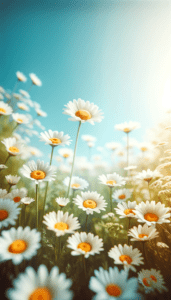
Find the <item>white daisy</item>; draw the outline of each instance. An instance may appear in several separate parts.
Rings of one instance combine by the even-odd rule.
[[[162,242],[157,242],[157,246],[161,248],[168,248],[170,247],[166,244]]]
[[[23,197],[21,200],[22,203],[26,205],[28,205],[33,202],[35,201],[35,199],[28,197]]]
[[[109,267],[109,271],[105,270],[101,267],[100,266],[99,271],[97,270],[94,271],[95,277],[91,277],[90,280],[89,285],[89,289],[93,291],[93,292],[97,294],[91,299],[94,300],[112,300],[116,299],[123,300],[141,300],[140,294],[137,293],[138,287],[138,282],[137,278],[133,277],[129,279],[128,278],[128,272],[127,270],[123,270],[119,271],[120,270],[116,267],[113,268]]]
[[[14,156],[20,155],[23,150],[23,145],[19,142],[17,142],[15,138],[7,138],[2,141],[2,142],[5,146],[7,151],[9,154],[9,155]]]
[[[7,181],[10,185],[16,185],[19,181],[21,177],[16,175],[12,176],[14,175],[6,175],[5,177]]]
[[[19,124],[25,124],[29,123],[29,118],[25,116],[27,115],[17,113],[13,113],[12,116],[15,121]]]
[[[86,189],[89,185],[89,183],[85,180],[77,176],[73,176],[71,180],[71,182],[70,187],[74,190],[78,190],[76,189],[82,190]],[[69,186],[70,177],[66,177],[63,182],[66,186]]]
[[[106,201],[105,201],[103,196],[102,196],[96,192],[92,192],[89,191],[85,192],[81,192],[81,196],[79,195],[76,196],[76,198],[73,198],[74,203],[79,206],[77,207],[81,209],[84,211],[88,214],[92,214],[95,212],[99,213],[102,211],[100,210],[105,210],[105,208],[107,205]]]
[[[5,93],[4,95],[9,101],[11,99],[11,95],[7,93]]]
[[[117,130],[124,131],[122,132],[128,133],[135,129],[141,128],[140,127],[140,123],[136,122],[128,121],[130,122],[126,122],[119,124],[118,124],[113,127]]]
[[[123,177],[119,175],[115,172],[113,174],[109,174],[105,175],[104,174],[99,176],[99,181],[100,179],[101,183],[106,185],[110,187],[113,187],[125,185],[126,182]]]
[[[34,73],[30,73],[29,75],[31,79],[33,84],[38,86],[42,86],[42,82],[41,81]]]
[[[24,90],[20,89],[19,91],[21,95],[27,98],[30,98],[30,96],[28,92]]]
[[[154,171],[149,170],[151,169],[147,169],[147,171],[144,170],[140,173],[136,175],[137,180],[138,179],[141,179],[145,181],[149,182],[153,179],[157,177],[161,177],[162,176],[159,172],[159,171],[156,170]]]
[[[0,87],[0,93],[5,93],[5,91],[3,87],[1,85]]]
[[[0,100],[3,100],[4,98],[4,97],[0,92]]]
[[[0,199],[0,228],[5,227],[6,227],[10,224],[11,225],[15,225],[16,221],[15,220],[17,219],[20,212],[21,208],[18,208],[18,204],[8,199]]]
[[[108,142],[110,143],[106,143],[105,146],[107,148],[110,150],[114,151],[115,150],[121,146],[121,144],[116,142]]]
[[[81,137],[83,141],[90,142],[96,142],[97,139],[95,139],[97,138],[91,135],[82,135]]]
[[[24,103],[23,102],[19,102],[18,104],[17,102],[17,105],[21,110],[28,111],[30,110],[28,106]]]
[[[40,129],[45,130],[45,128],[41,123],[39,120],[35,119],[34,122],[34,124],[40,128]]]
[[[112,195],[112,196],[114,199],[114,201],[120,202],[125,201],[131,197],[132,193],[129,189],[123,188],[125,189],[120,189],[115,191]]]
[[[25,197],[26,196],[28,192],[27,189],[15,189],[13,190],[12,191],[12,192],[8,194],[8,198],[12,200],[17,203],[21,201],[21,199]]]
[[[154,201],[149,202],[149,201],[144,202],[146,203],[142,202],[134,208],[134,214],[135,212],[138,219],[138,222],[148,223],[146,224],[149,225],[149,226],[157,223],[159,224],[166,223],[170,223],[170,220],[166,219],[169,218],[171,216],[170,212],[169,214],[170,209],[160,202],[157,203]]]
[[[6,165],[2,164],[0,164],[0,170],[2,170],[8,168]]]
[[[8,115],[12,114],[13,110],[12,107],[11,107],[6,103],[2,101],[0,101],[0,116],[3,115]]]
[[[136,214],[134,210],[135,210],[136,204],[137,204],[136,201],[130,202],[132,201],[128,201],[128,203],[124,202],[120,203],[119,202],[116,209],[115,207],[116,213],[120,215],[120,218],[131,217],[136,218]]]
[[[59,206],[64,207],[70,202],[69,198],[67,198],[59,197],[54,200],[58,203]]]
[[[81,227],[79,221],[77,217],[74,217],[73,219],[73,214],[69,215],[69,214],[67,211],[64,215],[63,211],[58,211],[56,214],[54,211],[47,214],[46,215],[45,214],[43,223],[48,226],[46,228],[55,232],[56,236],[62,236],[66,234],[75,233],[73,232]]]
[[[134,170],[138,167],[136,166],[131,165],[133,166],[124,167],[124,170]]]
[[[138,225],[138,227],[135,226],[129,230],[128,235],[129,236],[134,237],[130,240],[133,241],[145,241],[158,237],[158,233],[159,234],[156,229],[152,226],[150,226],[149,228],[147,224],[142,225],[144,226]]]
[[[18,72],[17,70],[16,75],[19,81],[26,82],[27,80],[27,79],[23,73],[19,71]]]
[[[17,265],[21,263],[24,259],[30,259],[37,254],[37,248],[38,250],[41,246],[40,242],[41,238],[41,233],[34,229],[31,230],[29,226],[22,228],[21,226],[16,229],[14,227],[7,231],[2,231],[0,239],[0,260],[3,261],[9,260],[11,259],[13,263]]]
[[[140,256],[142,255],[138,248],[133,249],[132,246],[133,245],[129,246],[125,244],[123,246],[120,244],[117,246],[112,247],[108,253],[108,256],[112,258],[113,259],[115,264],[119,264],[124,266],[124,269],[130,269],[135,272],[136,272],[136,267],[135,269],[134,265],[139,266],[140,264],[144,264],[143,259],[144,258]]]
[[[93,142],[88,142],[87,144],[89,148],[91,148],[95,146],[95,143]]]
[[[154,291],[155,289],[161,293],[169,290],[164,286],[165,283],[163,277],[160,272],[160,270],[153,269],[147,270],[142,269],[138,274],[138,281],[143,285],[145,292],[145,293],[149,293]]]
[[[27,148],[29,152],[32,156],[39,157],[43,156],[43,152],[41,152],[38,148],[34,147],[30,147],[30,146]]]
[[[68,134],[66,135],[65,136],[63,132],[54,131],[50,130],[40,133],[41,137],[40,136],[40,140],[45,142],[45,143],[50,145],[54,147],[59,145],[62,146],[66,145],[70,145],[71,142],[70,137]]]
[[[73,150],[69,148],[60,148],[58,151],[58,152],[61,156],[65,158],[72,157],[73,155]]]
[[[64,273],[59,274],[59,270],[57,266],[54,266],[49,273],[47,267],[44,265],[40,265],[37,272],[30,266],[26,268],[24,273],[19,274],[19,275],[13,282],[14,288],[7,289],[7,295],[8,299],[13,300],[39,300],[37,299],[48,300],[56,299],[65,300],[72,300],[73,296],[73,292],[69,290],[72,284],[71,279],[67,279]]]
[[[21,100],[22,98],[23,97],[19,94],[15,93],[13,93],[13,97],[17,100]]]
[[[99,254],[100,252],[104,250],[103,245],[103,240],[96,235],[95,237],[94,234],[90,233],[80,232],[81,233],[76,232],[75,234],[68,238],[67,243],[68,241],[68,243],[67,247],[73,250],[71,253],[74,256],[80,255],[84,255],[85,258],[88,258],[90,254],[91,255]]]
[[[50,181],[55,180],[56,175],[55,174],[53,166],[49,166],[49,164],[48,163],[44,163],[44,161],[42,161],[38,160],[36,164],[36,162],[32,160],[33,161],[29,161],[27,165],[23,165],[21,171],[24,176],[33,180],[38,184],[39,182],[46,181]]]
[[[82,123],[87,122],[88,122],[93,125],[94,125],[94,122],[101,122],[103,118],[101,110],[99,110],[98,106],[93,103],[91,103],[88,101],[85,102],[85,101],[79,98],[78,100],[69,101],[69,102],[66,106],[63,113],[71,116],[73,118],[69,118],[69,120],[74,121],[81,121]]]
[[[5,197],[6,197],[7,193],[8,193],[6,189],[0,189],[0,197],[1,199]]]
[[[35,110],[38,116],[45,117],[47,117],[47,113],[42,110],[38,108],[35,109]]]

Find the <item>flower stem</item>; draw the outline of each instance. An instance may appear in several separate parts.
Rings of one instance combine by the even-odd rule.
[[[87,225],[88,217],[88,213],[86,217],[85,228],[86,233],[87,231]]]
[[[44,199],[43,212],[43,216],[45,214],[45,210],[46,200],[48,188],[49,182],[47,182],[46,185],[45,194]],[[54,147],[52,147],[50,161],[50,166],[51,166],[53,155]]]
[[[28,93],[30,91],[33,86],[33,82],[27,91]]]
[[[6,164],[10,156],[8,152],[8,155],[4,163],[4,166]]]
[[[127,133],[127,167],[129,167],[129,133]],[[129,176],[129,170],[127,170],[127,176]]]
[[[13,185],[9,184],[8,193],[9,193],[12,186]]]
[[[145,244],[145,242],[142,242],[142,252],[144,259],[144,265],[145,265],[147,261],[146,258]]]
[[[109,187],[110,193],[109,191],[110,197],[110,201],[111,211],[111,213],[113,209],[112,204],[112,189],[113,188]]]
[[[130,228],[130,218],[128,216],[128,232]],[[128,245],[130,245],[130,238],[131,237],[127,236],[128,240]]]
[[[23,204],[23,212],[22,210],[23,214],[23,229],[25,226],[25,214],[26,206],[27,205]]]
[[[81,123],[81,122],[80,120],[77,132],[76,140],[75,145],[73,159],[72,165],[71,169],[70,178],[68,189],[66,198],[68,198],[69,197],[70,189],[71,182],[73,171],[75,158],[77,146],[78,139]]]
[[[36,184],[36,215],[37,227],[37,231],[38,229],[38,224],[39,226],[38,221],[38,184]]]
[[[85,278],[86,280],[86,267],[85,258],[83,254],[82,256],[83,266]]]

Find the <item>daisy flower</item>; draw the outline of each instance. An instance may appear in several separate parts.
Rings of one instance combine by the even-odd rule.
[[[27,299],[34,300],[42,299],[50,300],[54,299],[67,300],[72,300],[73,296],[73,292],[69,290],[72,284],[71,279],[67,279],[64,273],[59,274],[59,268],[56,266],[53,267],[49,274],[47,267],[44,265],[39,265],[37,272],[30,266],[26,268],[24,273],[19,274],[19,275],[13,282],[14,288],[7,289],[7,295],[8,299],[13,300],[29,300]]]
[[[120,202],[125,201],[131,197],[132,193],[129,189],[123,188],[125,189],[120,189],[115,191],[112,195],[112,196],[114,199],[114,201]]]
[[[32,156],[39,157],[43,156],[43,154],[39,149],[35,147],[30,147],[30,146],[27,148],[29,152]]]
[[[141,179],[145,181],[149,182],[153,179],[157,177],[161,177],[162,176],[159,172],[159,171],[156,170],[154,171],[149,170],[151,169],[147,169],[147,171],[144,170],[140,173],[136,175],[137,180],[138,179]]]
[[[58,151],[58,152],[61,156],[65,158],[72,157],[73,155],[73,150],[69,148],[60,148]]]
[[[46,228],[55,232],[56,236],[62,236],[66,234],[75,233],[73,232],[81,227],[77,217],[74,217],[73,219],[73,214],[69,215],[69,214],[67,211],[64,215],[63,211],[58,211],[56,214],[54,211],[47,214],[46,215],[45,214],[43,223],[48,226]]]
[[[126,133],[128,133],[134,130],[135,129],[141,128],[140,127],[140,123],[136,122],[128,121],[130,122],[126,122],[119,124],[118,124],[113,127],[117,130],[122,131]]]
[[[27,79],[23,73],[19,71],[18,72],[17,70],[16,75],[18,79],[18,81],[25,82],[27,81]]]
[[[81,137],[83,141],[90,142],[95,142],[97,140],[96,137],[95,137],[91,135],[82,135]]]
[[[89,183],[85,180],[77,176],[73,176],[71,180],[71,184],[70,187],[74,190],[78,190],[76,189],[82,190],[88,187],[89,185]],[[66,177],[63,182],[68,188],[69,185],[70,177]]]
[[[5,146],[7,151],[9,154],[10,155],[15,156],[20,155],[23,150],[23,145],[19,142],[17,142],[16,138],[7,138],[2,141],[2,142]]]
[[[93,212],[101,213],[101,210],[105,210],[105,208],[107,205],[106,201],[105,201],[103,196],[102,196],[96,192],[92,192],[88,191],[86,192],[81,192],[81,196],[79,195],[78,194],[76,198],[73,198],[74,203],[79,206],[77,207],[81,209],[84,211],[88,214],[93,214]]]
[[[95,146],[95,143],[93,142],[88,142],[87,144],[89,148],[91,148]]]
[[[135,211],[134,211],[137,204],[136,201],[130,202],[132,201],[128,201],[128,203],[124,202],[120,203],[119,202],[116,209],[115,207],[116,213],[120,215],[120,218],[131,217],[132,217],[136,218],[136,214]]]
[[[28,92],[24,90],[20,89],[19,91],[21,95],[27,98],[30,98],[30,96]]]
[[[94,125],[94,122],[101,122],[103,118],[101,110],[99,110],[98,106],[93,103],[91,103],[88,101],[85,102],[85,101],[79,98],[78,100],[69,101],[69,102],[66,106],[63,113],[68,115],[72,117],[68,119],[72,121],[79,121],[83,123],[88,122],[93,125]]]
[[[129,167],[124,167],[124,170],[134,170],[138,167],[136,166],[127,166]]]
[[[28,197],[24,197],[21,199],[21,203],[26,204],[24,205],[29,205],[31,203],[35,201],[35,199]]]
[[[24,103],[23,102],[19,102],[18,104],[17,102],[17,105],[21,110],[28,111],[30,110],[28,106]]]
[[[0,199],[0,228],[5,227],[6,227],[10,224],[11,225],[15,225],[16,221],[15,220],[17,219],[20,212],[21,208],[18,208],[18,204],[16,203],[15,203],[9,199]]]
[[[110,143],[106,143],[105,146],[106,148],[113,151],[120,147],[122,145],[120,143],[114,142],[108,142]]]
[[[145,241],[150,240],[159,236],[157,235],[159,234],[156,229],[152,226],[148,227],[148,225],[146,224],[142,225],[144,226],[138,225],[138,227],[135,226],[129,230],[128,235],[129,236],[134,237],[130,240],[133,241]]]
[[[0,197],[1,199],[5,197],[6,197],[7,193],[8,193],[6,189],[0,189]]]
[[[25,197],[26,196],[28,191],[24,189],[25,190],[21,189],[15,189],[13,190],[12,191],[12,192],[8,194],[8,198],[12,200],[17,203],[21,201],[21,199]]]
[[[47,113],[42,110],[39,108],[35,108],[35,110],[38,116],[45,117],[47,117]]]
[[[5,93],[5,91],[3,87],[1,85],[0,87],[0,93]]]
[[[17,100],[21,100],[22,98],[23,97],[19,94],[15,93],[13,93],[13,97]]]
[[[11,95],[7,93],[5,93],[4,95],[9,101],[11,99]]]
[[[2,164],[0,164],[0,170],[2,170],[8,168],[6,165]]]
[[[32,84],[39,86],[42,86],[42,82],[41,81],[34,73],[30,73],[29,75],[32,81]]]
[[[149,225],[149,226],[157,223],[159,224],[166,223],[170,223],[170,220],[167,220],[171,215],[169,212],[171,208],[165,207],[165,205],[160,202],[157,203],[157,205],[155,201],[148,202],[150,201],[145,201],[147,202],[142,202],[134,208],[134,214],[135,212],[138,219],[138,222],[148,223],[146,224]]]
[[[76,232],[75,234],[68,238],[67,243],[68,241],[68,243],[67,247],[73,250],[71,253],[73,256],[84,255],[85,258],[87,258],[91,255],[99,254],[100,252],[104,250],[103,245],[103,240],[96,235],[95,237],[94,234],[90,233],[81,232],[81,233]]]
[[[91,299],[96,300],[112,300],[116,299],[123,300],[134,300],[141,299],[140,294],[137,293],[138,287],[138,282],[137,278],[131,277],[133,278],[128,279],[128,272],[127,270],[123,270],[119,271],[120,270],[116,267],[112,268],[113,267],[109,267],[109,271],[105,270],[101,267],[100,266],[99,271],[97,270],[94,271],[95,277],[94,276],[90,278],[89,285],[89,289],[93,291],[93,292],[97,294]]]
[[[109,174],[105,175],[104,174],[99,176],[99,181],[100,179],[101,183],[106,185],[110,187],[113,187],[125,185],[126,182],[123,177],[122,177],[115,172],[113,174]]]
[[[169,290],[164,286],[165,283],[163,277],[160,272],[160,270],[153,269],[147,270],[142,269],[138,274],[138,281],[143,285],[145,292],[145,293],[149,293],[154,291],[155,289],[161,293]]]
[[[2,101],[0,101],[0,116],[3,115],[8,115],[12,114],[13,111],[11,107],[6,103]]]
[[[71,142],[70,137],[68,134],[66,135],[65,136],[63,132],[54,131],[50,130],[40,133],[41,137],[40,136],[40,140],[45,142],[45,143],[50,145],[54,147],[59,145],[63,146],[66,145],[70,145]]]
[[[161,248],[168,248],[170,247],[166,244],[162,242],[157,242],[157,246]]]
[[[29,123],[29,118],[24,115],[25,114],[13,113],[12,116],[15,121],[19,124],[25,124]]]
[[[142,255],[138,248],[133,249],[132,246],[133,245],[129,246],[125,244],[123,246],[120,244],[117,246],[112,247],[108,253],[108,256],[113,259],[115,264],[123,265],[124,267],[124,269],[130,269],[135,272],[136,272],[136,267],[135,269],[134,265],[139,266],[140,264],[144,264],[144,262],[142,262],[143,258],[143,257],[140,256]]]
[[[41,238],[41,233],[34,229],[31,230],[29,226],[22,228],[21,226],[16,229],[14,227],[7,231],[2,231],[0,239],[0,260],[2,261],[6,261],[11,259],[13,263],[17,265],[19,264],[25,259],[29,260],[30,259],[37,254],[37,248],[38,250],[41,246],[40,242]]]
[[[64,207],[70,202],[69,198],[67,198],[59,197],[54,200],[58,203],[59,206]]]
[[[48,163],[44,163],[44,161],[42,161],[38,160],[36,164],[36,162],[32,160],[33,161],[29,161],[27,165],[23,165],[23,167],[21,170],[22,174],[26,177],[32,179],[30,180],[34,180],[36,184],[43,181],[50,181],[55,180],[55,176],[56,172],[54,170],[53,166],[49,166],[49,164]]]
[[[10,185],[16,185],[19,181],[21,177],[16,175],[12,176],[14,175],[6,175],[5,177],[7,181]]]

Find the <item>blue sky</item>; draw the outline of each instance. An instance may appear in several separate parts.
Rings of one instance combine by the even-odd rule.
[[[81,134],[90,134],[97,137],[97,146],[101,146],[110,141],[122,142],[123,134],[114,130],[114,125],[129,120],[141,122],[141,129],[132,132],[132,136],[142,142],[147,129],[156,125],[164,114],[162,104],[162,99],[165,83],[170,76],[171,64],[171,42],[170,5],[169,1],[58,1],[5,1],[0,7],[1,42],[0,85],[7,89],[13,89],[16,79],[15,74],[18,70],[24,73],[29,79],[28,74],[34,72],[42,81],[42,87],[33,87],[30,93],[31,99],[40,103],[43,110],[47,111],[48,117],[42,119],[42,124],[48,129],[63,131],[71,136],[74,142],[78,123],[68,121],[68,117],[62,113],[65,104],[74,99],[82,98],[96,104],[104,113],[104,119],[101,123],[97,123],[93,126],[89,124],[82,124]],[[50,149],[35,137],[30,144],[39,148],[47,154]],[[89,153],[80,138],[77,155],[85,155]],[[19,88],[27,90],[30,84],[30,80],[25,84],[21,84]]]

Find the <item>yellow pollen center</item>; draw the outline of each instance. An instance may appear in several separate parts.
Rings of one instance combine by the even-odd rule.
[[[36,151],[34,151],[29,152],[33,155],[37,154],[34,152]]]
[[[132,209],[127,209],[125,210],[124,211],[124,212],[126,215],[131,214],[131,213],[135,215],[135,214]]]
[[[150,276],[150,277],[153,281],[157,282],[157,278],[153,275]]]
[[[77,247],[78,248],[86,252],[92,251],[91,250],[92,248],[90,244],[85,242],[81,242],[83,243],[79,243]]]
[[[158,217],[156,214],[150,213],[146,213],[144,216],[144,217],[147,221],[151,222],[155,221],[153,222],[157,222],[159,218]]]
[[[20,106],[18,107],[22,110],[25,110],[25,107],[24,106]]]
[[[22,199],[18,196],[13,198],[14,202],[18,202]]]
[[[5,210],[0,210],[0,221],[2,221],[8,217],[8,212]]]
[[[19,151],[20,150],[16,147],[12,147],[14,146],[10,147],[9,146],[9,151],[13,153],[18,153]]]
[[[34,170],[36,171],[31,172],[30,177],[36,179],[37,180],[44,179],[46,177],[46,173],[44,171],[38,170]]]
[[[87,208],[91,208],[92,209],[97,207],[97,204],[94,200],[88,199],[83,202],[83,206]]]
[[[106,184],[112,185],[116,184],[116,181],[114,180],[109,180],[105,182],[107,183]]]
[[[23,120],[19,118],[16,120],[21,123],[23,123]]]
[[[141,238],[148,237],[148,235],[146,234],[139,234],[138,237]]]
[[[48,288],[44,287],[39,288],[35,289],[33,293],[30,296],[28,300],[52,300],[52,296]]]
[[[121,200],[126,198],[126,195],[124,194],[122,194],[118,196],[119,200],[120,198]]]
[[[151,177],[147,178],[144,178],[145,181],[149,181],[153,178]]]
[[[129,265],[130,263],[131,265],[132,259],[130,256],[126,255],[121,255],[119,258],[121,262],[122,262],[126,261]]]
[[[127,133],[129,133],[131,131],[130,128],[124,128],[124,130],[123,131]]]
[[[113,284],[110,284],[106,286],[106,291],[110,296],[119,297],[120,296],[122,292],[121,288],[117,285]]]
[[[0,115],[2,113],[6,113],[6,110],[2,108],[0,108]]]
[[[63,154],[64,159],[65,158],[69,157],[69,154],[65,153],[66,154]]]
[[[91,115],[88,111],[84,110],[79,110],[74,114],[82,120],[86,120],[91,119],[92,116]]]
[[[63,230],[63,231],[69,228],[68,224],[67,224],[63,222],[59,222],[55,224],[54,227],[54,228],[59,230]]]
[[[143,152],[147,151],[147,148],[145,147],[141,147],[141,151]]]
[[[8,251],[15,254],[19,254],[23,252],[27,249],[27,243],[23,240],[19,240],[21,239],[13,241],[13,243],[9,246]]]
[[[51,138],[49,139],[52,143],[53,144],[60,144],[61,142],[61,140],[57,138]]]
[[[72,188],[76,188],[80,187],[80,184],[75,183],[71,185]]]
[[[144,285],[149,287],[150,285],[147,279],[149,278],[143,278],[143,280],[142,280]]]

